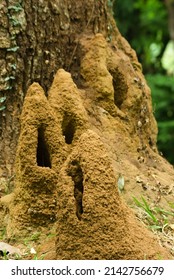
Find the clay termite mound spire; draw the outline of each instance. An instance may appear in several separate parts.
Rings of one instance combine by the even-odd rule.
[[[21,128],[16,157],[16,180],[14,192],[8,196],[4,196],[4,204],[8,204],[10,218],[7,227],[7,234],[9,237],[15,235],[21,235],[34,229],[38,230],[39,226],[48,226],[55,221],[56,209],[57,202],[56,197],[56,188],[59,170],[65,156],[66,152],[64,140],[61,133],[61,129],[54,113],[48,102],[42,87],[37,83],[33,83],[29,88],[24,103],[21,118]]]
[[[57,240],[56,245],[57,255],[57,259],[154,259],[158,259],[160,254],[163,258],[167,258],[168,254],[158,243],[150,232],[141,225],[136,219],[132,212],[125,204],[120,197],[118,192],[115,175],[109,158],[106,150],[99,137],[95,132],[89,130],[81,136],[76,147],[69,156],[61,169],[58,187],[59,208],[57,218]]]

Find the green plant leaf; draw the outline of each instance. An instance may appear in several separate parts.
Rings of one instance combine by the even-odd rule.
[[[156,225],[150,225],[149,228],[155,230],[162,230],[162,226]]]
[[[165,215],[174,216],[174,213],[171,212],[158,207],[156,207],[155,210],[159,213],[161,213]]]
[[[146,200],[142,197],[142,200],[145,206],[144,208],[146,212],[155,223],[159,222],[158,221],[158,219],[153,215],[152,211],[149,206]]]
[[[143,205],[142,204],[137,198],[133,197],[134,200],[136,205],[139,207],[143,208]]]
[[[151,219],[156,224],[158,223],[158,219],[156,218],[152,212],[152,211],[149,206],[147,202],[144,198],[145,197],[141,197],[143,203],[142,203],[137,199],[134,197],[133,198],[137,206],[141,207]]]

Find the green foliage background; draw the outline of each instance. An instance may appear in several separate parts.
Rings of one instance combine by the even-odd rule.
[[[115,0],[113,6],[114,14],[118,28],[122,34],[129,42],[136,52],[138,56],[139,60],[142,64],[144,73],[152,92],[152,95],[154,112],[158,125],[159,132],[158,137],[158,148],[171,163],[174,164],[174,76],[168,76],[162,67],[161,63],[161,59],[165,48],[170,39],[169,37],[168,24],[168,16],[166,7],[163,0]]]

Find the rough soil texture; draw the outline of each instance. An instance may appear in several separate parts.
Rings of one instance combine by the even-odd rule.
[[[2,198],[4,203],[5,204],[9,205],[10,212],[9,214],[13,221],[8,222],[7,231],[7,235],[22,235],[22,230],[32,226],[36,227],[46,225],[55,221],[56,209],[56,186],[58,178],[58,174],[64,155],[64,144],[63,137],[60,133],[61,129],[58,124],[54,113],[47,100],[43,90],[36,82],[29,89],[26,96],[21,117],[21,131],[16,159],[16,183],[14,192]]]
[[[173,234],[171,226],[170,235],[163,227],[161,235],[156,235],[149,231],[141,221],[139,213],[130,209],[134,205],[133,196],[139,199],[143,196],[151,206],[157,206],[169,211],[169,204],[173,202],[173,185],[174,173],[173,168],[166,160],[159,156],[156,147],[157,126],[152,112],[150,91],[141,72],[141,68],[134,53],[124,39],[120,37],[112,43],[108,43],[100,33],[92,37],[84,37],[80,42],[82,55],[81,68],[81,79],[77,87],[69,73],[62,69],[58,70],[46,97],[42,88],[37,82],[29,87],[25,100],[21,117],[21,130],[16,157],[16,182],[14,192],[1,198],[1,219],[7,231],[6,237],[10,240],[16,240],[16,244],[20,243],[22,238],[29,236],[36,232],[40,232],[40,240],[36,242],[39,255],[45,254],[45,259],[172,259]],[[125,179],[125,186],[122,193],[118,193],[117,182],[119,172],[123,174]],[[54,234],[52,238],[48,238],[49,233]],[[167,224],[173,223],[171,218]]]
[[[56,247],[56,258],[61,259],[157,259],[160,257],[168,259],[169,255],[159,245],[153,236],[137,222],[132,212],[125,204],[119,196],[117,188],[116,177],[110,160],[107,152],[99,136],[94,131],[86,131],[80,138],[76,148],[67,159],[65,164],[61,171],[60,178],[58,185],[58,196],[60,205],[57,218],[58,221]],[[67,173],[71,178],[67,178]]]

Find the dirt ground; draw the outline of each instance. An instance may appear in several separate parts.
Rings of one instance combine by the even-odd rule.
[[[83,57],[81,64],[81,81],[77,88],[68,72],[60,69],[55,76],[51,87],[46,98],[41,87],[35,83],[29,89],[24,104],[21,120],[21,132],[16,159],[16,180],[14,191],[8,195],[4,195],[6,186],[1,187],[1,204],[2,238],[25,252],[23,258],[54,259],[173,259],[174,255],[173,239],[174,235],[174,169],[158,152],[156,147],[157,127],[152,111],[150,90],[147,85],[138,62],[134,53],[123,39],[118,39],[115,43],[109,44],[100,33],[92,38],[82,38],[81,43]],[[117,182],[120,173],[124,177],[125,182],[122,191],[118,190]],[[6,224],[6,234],[2,231]],[[35,249],[35,253],[31,254],[31,248]]]

